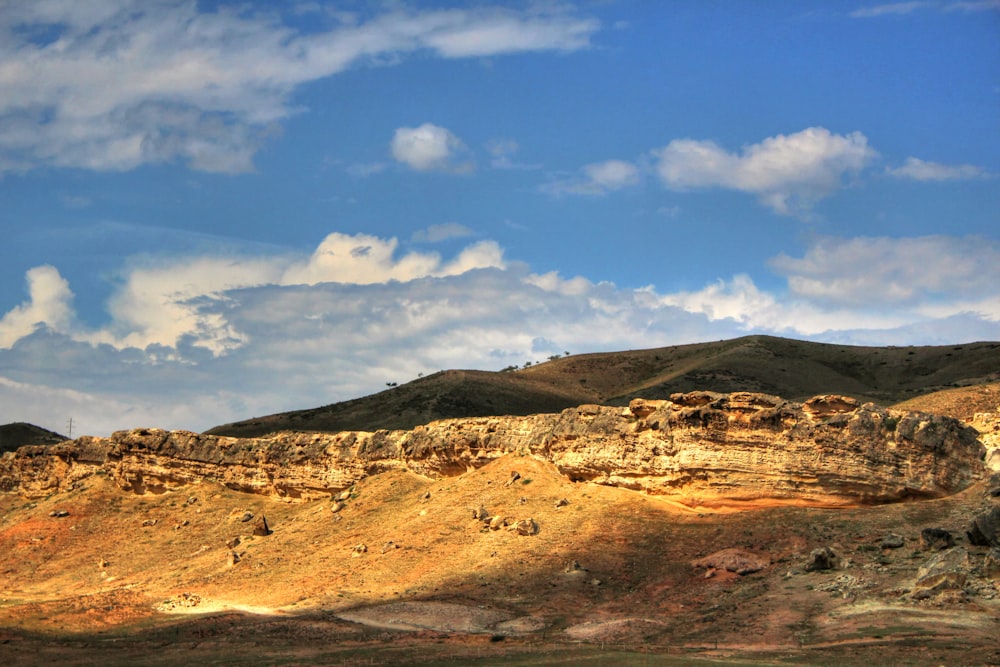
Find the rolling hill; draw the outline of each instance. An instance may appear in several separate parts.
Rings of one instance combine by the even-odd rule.
[[[54,444],[67,440],[65,436],[28,423],[19,422],[0,425],[0,454],[7,451],[13,451],[24,445]]]
[[[1000,380],[1000,342],[983,342],[946,346],[868,347],[816,343],[766,336],[749,336],[731,340],[632,351],[571,355],[512,371],[445,370],[369,396],[315,408],[271,415],[214,427],[206,433],[248,437],[285,430],[323,431],[404,429],[443,418],[552,412],[587,403],[626,405],[632,398],[667,399],[672,393],[698,390],[761,392],[799,401],[818,394],[835,393],[888,406],[931,392]]]

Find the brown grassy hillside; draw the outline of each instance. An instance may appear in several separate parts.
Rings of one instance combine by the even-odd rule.
[[[1000,383],[987,383],[985,384],[947,389],[926,394],[899,403],[892,407],[902,410],[914,410],[934,413],[949,416],[970,422],[976,413],[1000,411]]]
[[[940,389],[979,384],[1000,379],[1000,343],[984,342],[950,346],[899,347],[864,347],[813,343],[767,336],[750,336],[732,340],[632,351],[573,355],[509,372],[469,371],[444,371],[370,396],[316,408],[278,414],[215,427],[207,432],[220,435],[253,436],[281,430],[310,430],[329,431],[409,428],[439,418],[551,412],[586,403],[625,405],[632,397],[668,398],[671,393],[697,390],[762,392],[800,401],[818,394],[835,393],[888,405]]]
[[[67,440],[65,436],[28,423],[19,422],[0,425],[0,453],[7,451],[13,451],[24,445],[55,444]]]

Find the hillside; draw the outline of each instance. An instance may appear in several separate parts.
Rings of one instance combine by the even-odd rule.
[[[953,387],[976,385],[1000,379],[1000,342],[981,342],[951,346],[895,347],[860,347],[806,342],[767,336],[750,336],[732,340],[632,351],[571,355],[514,371],[444,371],[365,397],[306,410],[282,413],[213,427],[206,433],[248,437],[285,430],[310,430],[321,431],[403,429],[443,418],[552,412],[587,403],[626,405],[633,398],[664,399],[674,393],[701,390],[721,392],[748,391],[778,395],[791,400],[803,400],[818,394],[836,393],[887,406],[930,392]]]
[[[0,425],[0,454],[7,451],[13,451],[24,445],[38,445],[55,444],[67,440],[65,436],[28,423],[18,422]]]

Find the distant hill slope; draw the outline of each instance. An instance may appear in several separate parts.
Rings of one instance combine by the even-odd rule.
[[[19,422],[0,425],[0,452],[13,451],[20,447],[26,445],[53,444],[68,440],[65,436],[28,423]]]
[[[823,344],[766,336],[750,336],[731,340],[632,351],[571,355],[515,371],[443,371],[370,396],[311,409],[284,413],[213,427],[208,434],[254,436],[281,430],[312,430],[321,431],[403,429],[441,418],[550,412],[586,403],[625,405],[634,397],[668,398],[671,393],[697,390],[763,392],[798,401],[822,393],[838,393],[887,406],[929,392],[952,387],[975,385],[1000,380],[1000,342],[982,342],[951,346],[895,347],[866,347]]]
[[[948,416],[970,422],[977,413],[1000,411],[1000,382],[986,384],[947,389],[926,394],[902,402],[892,407],[903,410],[916,410]]]

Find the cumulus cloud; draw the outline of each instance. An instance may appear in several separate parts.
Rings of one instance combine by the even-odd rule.
[[[1000,311],[989,305],[997,296],[1000,283],[1000,245],[988,239],[975,237],[926,236],[909,238],[865,237],[847,239],[829,238],[819,240],[799,259],[782,254],[771,261],[772,267],[785,276],[792,295],[821,304],[870,308],[929,307],[933,304],[943,305],[950,314],[974,309],[993,319],[1000,318]],[[981,309],[972,305],[981,303]]]
[[[281,21],[280,11],[254,11],[242,6],[221,6],[204,11],[193,1],[142,2],[138,0],[106,0],[83,3],[65,1],[8,3],[0,17],[0,173],[48,165],[106,170],[127,170],[143,164],[184,161],[193,169],[220,172],[250,172],[254,153],[279,127],[279,123],[297,111],[291,97],[298,86],[368,63],[385,63],[422,50],[443,58],[491,56],[532,51],[571,51],[586,48],[599,23],[562,8],[519,10],[492,7],[416,10],[396,8],[363,19],[358,16],[317,31],[300,32]]]
[[[558,181],[544,185],[543,190],[552,194],[602,195],[639,183],[641,175],[639,168],[633,163],[621,160],[613,159],[605,161],[586,165],[581,169],[581,174],[577,177]]]
[[[28,335],[43,324],[55,330],[67,331],[73,319],[72,293],[67,282],[55,267],[48,265],[31,268],[26,274],[29,297],[27,301],[7,312],[0,320],[0,347],[9,347],[17,340]]]
[[[902,166],[894,168],[887,168],[886,172],[895,177],[923,181],[940,181],[973,179],[985,176],[986,172],[979,167],[967,164],[959,165],[946,165],[934,162],[924,161],[914,157],[909,157]]]
[[[429,123],[425,123],[416,128],[404,127],[396,129],[390,145],[393,158],[417,171],[426,171],[437,170],[458,173],[466,173],[475,168],[470,161],[462,161],[469,151],[461,140],[445,128]]]
[[[845,177],[858,172],[868,165],[877,155],[861,132],[839,135],[821,127],[812,127],[793,134],[770,137],[759,143],[746,146],[738,153],[728,152],[713,141],[685,139],[675,140],[653,153],[657,160],[656,170],[663,184],[673,190],[713,187],[727,188],[755,194],[762,203],[782,214],[804,213],[817,201],[829,195],[840,187]]]
[[[309,255],[261,251],[252,256],[227,252],[170,258],[136,257],[126,264],[108,305],[109,323],[94,331],[74,319],[69,286],[52,266],[29,271],[29,299],[4,315],[0,353],[0,422],[33,419],[52,428],[51,414],[73,416],[87,433],[102,433],[138,425],[201,429],[226,421],[345,400],[445,368],[496,368],[540,360],[564,350],[593,351],[651,347],[762,333],[862,344],[944,343],[1000,338],[1000,247],[985,239],[952,237],[820,239],[798,256],[778,255],[771,265],[787,282],[783,289],[760,287],[748,274],[721,279],[692,291],[664,291],[653,286],[626,288],[586,277],[534,272],[522,263],[508,261],[495,241],[474,242],[453,256],[401,250],[396,239],[333,233]]]

